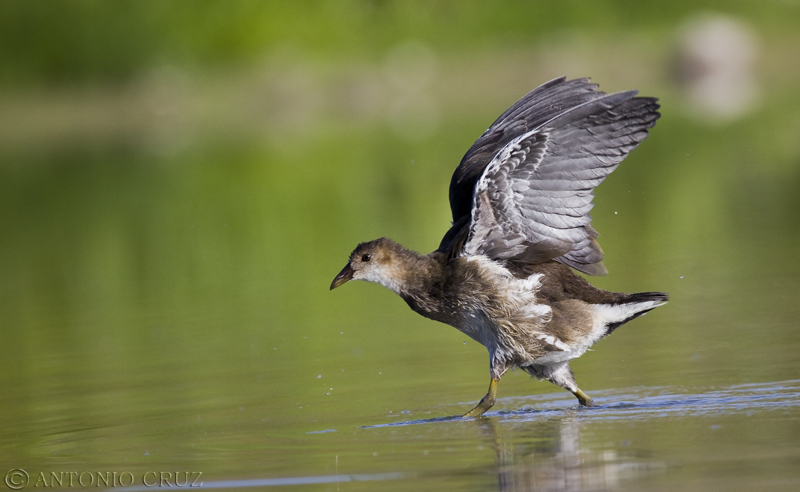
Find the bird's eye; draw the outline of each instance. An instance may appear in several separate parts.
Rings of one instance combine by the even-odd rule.
[[[371,259],[371,255],[369,254],[364,254],[363,256],[362,254],[361,260],[364,262],[369,262]]]

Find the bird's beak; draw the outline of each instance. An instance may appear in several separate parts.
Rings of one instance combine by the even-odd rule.
[[[342,270],[334,279],[330,287],[331,290],[342,285],[353,278],[354,271],[351,266],[350,261]]]

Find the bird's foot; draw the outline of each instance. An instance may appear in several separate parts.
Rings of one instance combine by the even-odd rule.
[[[463,417],[478,417],[482,415],[494,405],[496,398],[497,379],[491,379],[489,390],[487,393],[476,406],[462,416]]]
[[[490,403],[485,403],[485,399],[482,399],[481,402],[469,411],[465,413],[462,417],[480,417],[494,404]]]
[[[577,389],[574,393],[579,402],[583,406],[588,407],[592,407],[596,406],[593,400],[581,390]]]

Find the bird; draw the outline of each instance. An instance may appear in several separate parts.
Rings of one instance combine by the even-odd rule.
[[[435,251],[428,254],[416,253],[385,237],[358,244],[349,257],[349,261],[331,283],[332,290],[353,279],[377,283],[397,293],[417,314],[452,326],[487,348],[489,355],[490,386],[485,396],[462,417],[480,417],[495,404],[498,382],[507,370],[516,368],[571,392],[582,406],[594,406],[594,401],[579,388],[568,362],[584,354],[593,344],[626,323],[669,301],[666,292],[616,293],[596,288],[575,271],[591,276],[607,274],[597,232],[590,224],[594,190],[647,135],[660,116],[657,98],[637,96],[636,90],[606,94],[587,78],[569,80],[562,76],[536,87],[505,111],[469,148],[452,175],[448,193],[453,222]]]

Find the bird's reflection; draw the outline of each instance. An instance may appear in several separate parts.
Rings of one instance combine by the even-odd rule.
[[[568,415],[559,418],[537,421],[515,422],[497,422],[493,419],[480,419],[475,421],[488,442],[495,448],[496,454],[495,466],[498,479],[498,490],[519,492],[526,491],[591,491],[614,490],[624,481],[663,467],[657,463],[645,463],[621,456],[616,449],[589,449],[582,442],[583,426],[577,415]],[[512,424],[513,430],[505,427]]]

